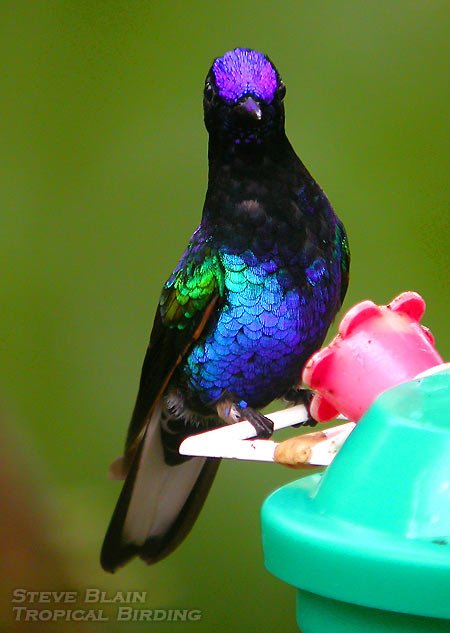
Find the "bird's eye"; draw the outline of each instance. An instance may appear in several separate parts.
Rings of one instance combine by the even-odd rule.
[[[214,90],[212,85],[208,80],[205,84],[204,93],[206,100],[211,101],[212,98],[214,94]]]
[[[283,81],[281,80],[280,79],[279,84],[277,89],[277,93],[280,99],[282,99],[285,97],[286,91],[286,87]]]

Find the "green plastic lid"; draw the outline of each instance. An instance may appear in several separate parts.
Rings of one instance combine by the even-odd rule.
[[[369,409],[325,473],[311,475],[278,489],[265,502],[262,509],[263,546],[266,567],[273,574],[304,591],[331,599],[377,609],[438,618],[450,618],[450,375],[447,371],[400,385],[382,394]]]

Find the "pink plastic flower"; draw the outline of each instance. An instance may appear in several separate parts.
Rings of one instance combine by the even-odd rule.
[[[340,323],[338,334],[329,345],[313,355],[303,369],[302,380],[310,388],[317,391],[311,403],[311,413],[314,418],[323,422],[332,419],[341,413],[351,420],[358,421],[379,394],[396,385],[413,379],[418,374],[444,361],[434,347],[434,340],[430,331],[419,323],[425,311],[425,302],[419,294],[411,291],[399,295],[387,306],[378,306],[370,300],[361,302],[349,310]]]

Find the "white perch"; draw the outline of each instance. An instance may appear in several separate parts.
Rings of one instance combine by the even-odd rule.
[[[330,463],[354,427],[355,423],[349,423],[328,429],[307,434],[279,443],[270,440],[250,439],[255,436],[255,429],[249,421],[244,421],[188,437],[184,440],[179,449],[182,455],[248,460],[257,461],[276,462],[295,467],[310,465],[326,466]],[[308,417],[305,405],[299,405],[267,415],[274,424],[274,431],[307,421]]]

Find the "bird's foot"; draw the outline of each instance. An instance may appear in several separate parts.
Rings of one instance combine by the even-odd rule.
[[[216,406],[217,413],[222,420],[228,424],[239,422],[246,420],[250,422],[255,429],[257,438],[264,439],[270,438],[273,434],[274,428],[273,422],[268,418],[255,409],[249,407],[245,401],[236,402],[236,400],[230,396],[221,400]]]
[[[297,424],[291,425],[295,428],[303,426],[309,426],[313,427],[317,425],[317,421],[311,416],[310,409],[310,405],[314,394],[311,390],[303,388],[292,388],[284,395],[283,399],[292,405],[303,404],[306,408],[308,416],[308,419],[304,422]]]
[[[267,439],[271,437],[274,431],[274,425],[271,420],[258,411],[247,406],[240,406],[245,403],[238,403],[235,407],[239,420],[248,420],[254,428],[256,432],[256,437],[260,439]]]

